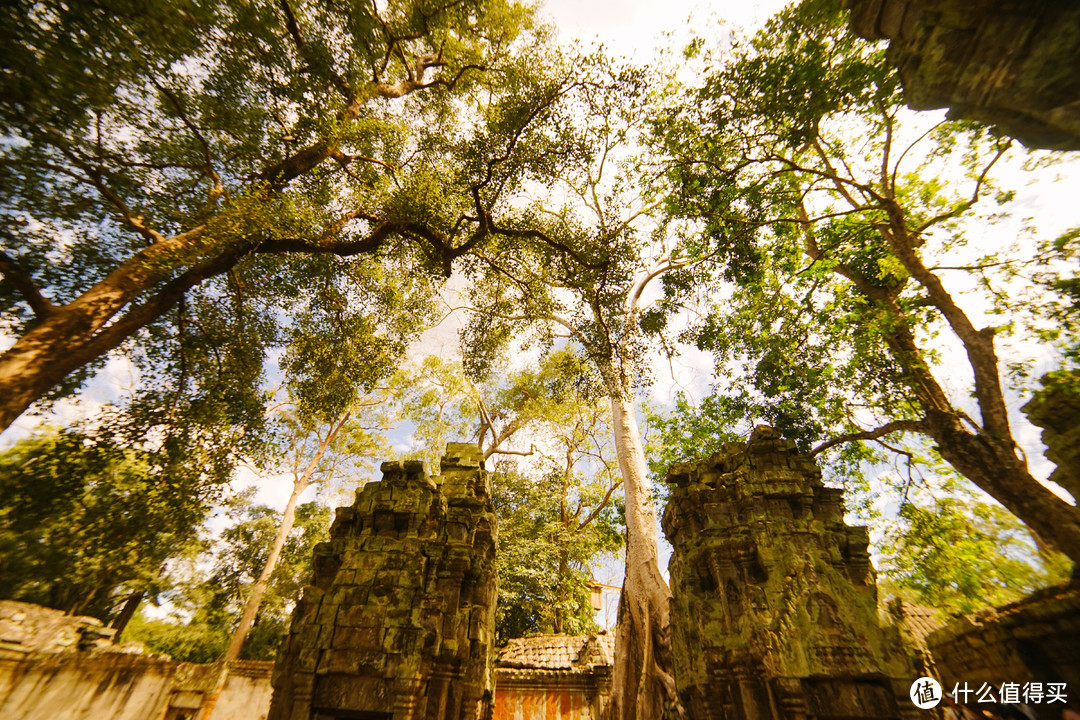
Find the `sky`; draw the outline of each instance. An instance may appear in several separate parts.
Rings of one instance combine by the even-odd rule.
[[[567,0],[548,0],[543,5],[544,11],[553,21],[558,29],[561,42],[570,42],[576,39],[588,43],[598,39],[610,52],[642,62],[647,61],[665,33],[672,33],[675,38],[683,37],[692,25],[699,31],[704,29],[702,23],[719,18],[736,25],[753,26],[788,4],[782,0],[755,0],[702,2],[698,0],[605,0],[597,1]]]

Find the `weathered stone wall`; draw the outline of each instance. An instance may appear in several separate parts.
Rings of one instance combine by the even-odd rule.
[[[333,718],[456,720],[490,717],[492,696],[491,658],[496,592],[495,540],[496,522],[490,499],[491,485],[476,446],[450,443],[438,477],[429,477],[423,462],[383,463],[383,480],[362,487],[352,507],[338,509],[329,542],[316,547],[313,586],[306,587],[294,613],[290,633],[279,652],[273,683],[272,720],[321,720]]]
[[[1013,604],[954,620],[929,635],[927,639],[944,687],[951,690],[956,683],[967,683],[974,691],[984,682],[998,688],[1004,683],[1067,683],[1069,697],[1075,696],[1080,686],[1080,586],[1074,585],[1046,589]]]
[[[34,604],[8,600],[0,600],[0,658],[18,657],[27,652],[55,652],[85,650],[110,644],[116,629],[106,628],[97,618],[69,615],[61,611]]]
[[[847,0],[852,12],[851,25],[856,34],[872,39],[889,38],[889,60],[896,66],[905,90],[906,103],[914,109],[952,108],[951,114],[996,125],[1029,146],[1066,150],[1080,149],[1080,3],[1069,0]]]
[[[1022,408],[1031,422],[1042,429],[1042,441],[1047,448],[1045,457],[1058,466],[1049,478],[1067,490],[1076,501],[1080,503],[1080,370],[1064,375],[1049,375],[1043,378],[1043,388]]]
[[[0,659],[0,717],[11,720],[184,720],[195,716],[206,693],[214,691],[219,675],[219,666],[176,662],[165,658],[109,652],[60,652],[56,653],[28,653],[16,658],[13,654]],[[269,708],[271,662],[242,661],[233,664],[226,684],[215,708],[214,720],[263,720]]]
[[[670,560],[672,645],[679,693],[693,720],[781,718],[912,718],[922,715],[907,696],[912,682],[920,674],[895,627],[879,627],[874,573],[867,551],[867,530],[843,524],[842,491],[825,487],[813,459],[797,453],[792,442],[777,438],[771,428],[758,428],[748,444],[732,443],[711,459],[672,467],[666,480],[674,486],[663,517],[663,528],[674,549]]]

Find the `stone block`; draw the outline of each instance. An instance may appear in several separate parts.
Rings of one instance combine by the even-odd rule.
[[[1028,146],[1064,150],[1080,150],[1080,33],[1080,4],[1052,1],[1017,4],[1011,0],[986,0],[975,5],[964,0],[849,0],[852,28],[863,37],[890,39],[888,56],[903,84],[906,102],[915,109],[952,108],[950,115],[994,124]]]

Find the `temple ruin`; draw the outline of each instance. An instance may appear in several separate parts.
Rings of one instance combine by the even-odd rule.
[[[763,426],[745,443],[727,443],[724,451],[707,460],[672,466],[666,479],[674,486],[663,517],[663,528],[674,549],[670,562],[672,642],[678,691],[691,718],[757,720],[789,718],[915,718],[924,714],[908,699],[911,685],[922,673],[896,627],[879,624],[875,575],[867,550],[867,529],[844,524],[842,490],[825,487],[813,458],[796,452],[795,444]]]
[[[1052,373],[1041,378],[1042,387],[1022,408],[1030,422],[1041,429],[1041,439],[1046,447],[1045,457],[1057,466],[1048,479],[1058,484],[1071,494],[1075,500],[1080,501],[1080,395],[1074,389],[1080,385],[1080,370]]]
[[[943,686],[952,689],[958,682],[976,688],[985,683],[998,689],[1008,683],[1023,685],[1033,681],[1048,689],[1051,683],[1060,684],[1070,697],[1074,697],[1080,684],[1080,588],[1075,584],[1042,589],[1021,600],[996,608],[980,611],[974,615],[955,618],[926,637]]]
[[[889,59],[896,68],[904,88],[906,104],[917,110],[950,107],[951,115],[991,123],[1030,146],[1061,150],[1080,150],[1080,4],[1066,0],[1030,0],[1020,3],[1003,0],[848,0],[853,31],[867,39],[889,39]]]
[[[496,519],[491,503],[491,482],[476,445],[450,443],[442,460],[440,475],[429,477],[425,462],[411,461],[383,463],[383,479],[363,486],[351,507],[339,508],[331,529],[331,540],[316,547],[313,585],[306,588],[295,609],[290,632],[278,655],[269,720],[477,720],[491,717],[493,697],[491,661],[496,593]]]
[[[866,529],[843,523],[842,490],[825,487],[815,461],[769,428],[758,428],[748,443],[731,443],[710,459],[672,466],[666,478],[673,488],[662,521],[671,544],[671,627],[676,685],[691,720],[907,720],[941,715],[916,708],[908,696],[914,678],[938,676],[947,692],[954,682],[1080,684],[1080,588],[1050,588],[1018,603],[939,626],[932,610],[892,601],[881,619]],[[609,706],[614,638],[602,632],[588,637],[548,636],[514,639],[494,657],[496,519],[491,502],[491,480],[474,445],[449,444],[438,475],[430,477],[424,462],[384,462],[382,480],[361,487],[352,506],[338,509],[329,542],[316,546],[313,579],[299,600],[270,681],[270,663],[234,662],[213,719],[332,720],[603,720]],[[40,720],[70,708],[107,720],[194,719],[220,676],[221,666],[174,662],[165,657],[129,655],[111,648],[98,621],[18,603],[0,603],[0,713],[15,720]]]

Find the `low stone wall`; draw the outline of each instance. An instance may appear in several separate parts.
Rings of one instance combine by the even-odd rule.
[[[105,627],[95,618],[67,615],[63,612],[33,604],[0,600],[0,717],[10,720],[192,720],[207,694],[215,691],[222,666],[177,662],[163,656],[129,652],[110,644],[115,631]],[[230,666],[229,677],[215,708],[214,720],[265,720],[269,707],[271,662],[239,661]]]
[[[1073,584],[1043,590],[1015,603],[954,620],[929,635],[927,641],[944,687],[950,691],[956,683],[966,683],[974,689],[986,682],[999,689],[1003,683],[1058,683],[1067,683],[1069,697],[1080,695],[1080,585]]]
[[[105,627],[96,618],[68,615],[61,611],[29,603],[0,599],[0,658],[11,658],[18,657],[27,652],[56,652],[84,650],[109,644],[116,631]]]
[[[219,666],[177,662],[163,658],[110,652],[64,653],[33,653],[0,659],[0,717],[8,720],[189,720],[194,717],[206,693],[213,691],[219,676]],[[228,680],[215,708],[213,720],[263,720],[267,716],[271,691],[269,682],[272,663],[243,661],[233,665]]]

